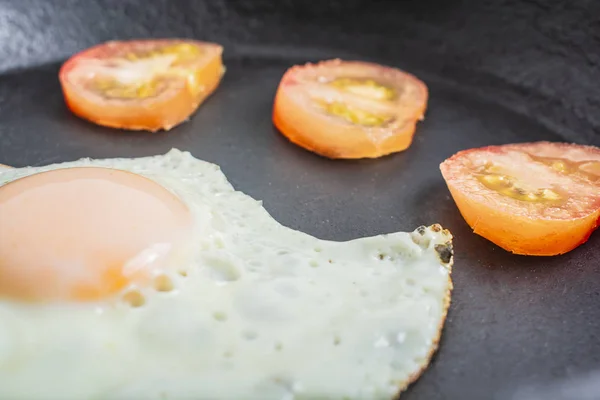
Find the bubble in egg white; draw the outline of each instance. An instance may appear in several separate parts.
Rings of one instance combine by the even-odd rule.
[[[148,287],[128,287],[115,298],[92,303],[22,304],[6,299],[0,300],[0,399],[46,400],[51,398],[124,400],[137,399],[248,399],[273,400],[309,398],[353,399],[391,399],[419,374],[435,351],[449,302],[451,263],[440,259],[440,249],[450,250],[451,235],[438,226],[422,227],[410,233],[395,233],[339,243],[321,240],[280,225],[263,209],[262,203],[234,190],[217,166],[196,159],[188,153],[173,150],[165,155],[134,159],[86,160],[41,167],[0,171],[0,182],[7,182],[34,173],[57,168],[94,165],[122,169],[146,176],[176,194],[190,209],[197,227],[194,251],[182,257],[174,270],[157,271]],[[27,332],[27,341],[15,333],[16,326]]]

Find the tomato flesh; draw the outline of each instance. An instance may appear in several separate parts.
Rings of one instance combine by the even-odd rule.
[[[475,232],[503,248],[516,254],[531,255],[554,255],[566,253],[585,242],[600,223],[600,149],[594,147],[560,143],[537,142],[479,148],[459,152],[442,163],[440,169],[456,204],[465,220]]]
[[[222,46],[215,44],[188,40],[167,39],[163,40],[119,41],[108,42],[88,49],[71,57],[61,68],[59,76],[65,100],[70,110],[80,117],[101,125],[123,129],[156,131],[162,129],[167,130],[185,121],[218,86],[224,71],[222,60]]]
[[[292,67],[284,74],[277,91],[273,111],[273,121],[278,130],[292,142],[308,150],[329,158],[373,158],[404,150],[410,146],[418,121],[422,119],[427,105],[428,93],[426,85],[415,77],[400,70],[375,64],[355,61],[328,60],[319,63]]]

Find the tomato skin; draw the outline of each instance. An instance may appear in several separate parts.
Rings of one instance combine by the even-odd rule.
[[[584,212],[580,210],[573,211],[573,218],[550,218],[539,215],[528,215],[524,213],[517,214],[497,205],[492,201],[486,201],[479,197],[475,197],[461,185],[461,177],[457,176],[457,169],[454,164],[467,157],[470,152],[488,151],[493,152],[501,151],[503,146],[491,146],[486,148],[465,150],[456,154],[445,161],[439,166],[452,196],[462,216],[475,233],[489,240],[504,249],[513,253],[522,255],[549,256],[567,253],[587,241],[593,231],[600,226],[600,186],[598,186],[598,199]],[[568,149],[570,145],[555,143],[540,142],[532,144],[506,145],[520,148],[532,145],[537,146],[549,145],[556,149]],[[589,147],[587,151],[600,161],[600,149]],[[571,145],[581,148],[586,146]],[[552,150],[557,154],[561,151]]]
[[[324,117],[316,117],[303,107],[298,105],[282,93],[278,93],[275,102],[273,117],[273,123],[291,142],[297,145],[322,156],[333,159],[343,158],[348,159],[371,158],[377,158],[388,154],[405,150],[411,145],[416,127],[416,123],[407,124],[385,139],[378,141],[370,139],[359,127],[350,126],[342,127],[334,125]],[[346,140],[341,140],[342,136]]]
[[[109,42],[89,48],[73,56],[63,64],[59,72],[59,80],[61,84],[66,105],[76,115],[91,122],[108,127],[132,130],[144,130],[154,132],[161,130],[168,130],[185,121],[199,106],[203,101],[215,91],[219,84],[223,74],[222,53],[222,46],[214,44],[188,40],[167,39],[161,40],[118,42]],[[186,82],[179,82],[175,90],[170,90],[168,95],[146,100],[125,102],[111,101],[100,101],[70,79],[70,75],[80,62],[88,58],[112,56],[106,46],[111,46],[134,49],[138,46],[146,46],[150,44],[159,44],[163,42],[167,43],[181,42],[192,43],[209,49],[214,53],[211,58],[194,69],[192,73],[196,88]],[[196,89],[199,84],[203,89]]]
[[[451,184],[447,184],[452,196],[462,216],[475,233],[491,241],[500,247],[515,254],[524,255],[549,256],[567,253],[587,241],[591,234],[600,225],[600,209],[588,216],[574,220],[550,220],[522,218],[503,212],[480,203],[475,204],[461,191]]]
[[[414,76],[393,68],[370,63],[355,61],[328,60],[313,64],[295,66],[287,70],[281,80],[274,101],[272,119],[276,128],[293,143],[319,155],[333,159],[375,158],[405,150],[411,145],[418,121],[422,120],[427,107],[428,93],[426,85]],[[355,73],[363,73],[367,77],[375,79],[383,77],[394,83],[401,89],[403,85],[410,85],[417,93],[408,103],[399,119],[384,127],[366,127],[339,121],[334,117],[317,111],[291,94],[291,90],[296,90],[304,84],[300,81],[308,75],[315,79],[318,70],[332,77],[343,74],[345,70]]]

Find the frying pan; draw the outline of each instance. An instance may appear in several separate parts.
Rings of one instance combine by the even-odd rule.
[[[600,24],[600,3],[593,1],[515,1],[489,0],[403,1],[230,1],[108,0],[88,1],[0,0],[0,162],[18,167],[73,160],[83,157],[135,157],[162,154],[174,146],[221,166],[235,188],[264,201],[264,206],[280,223],[324,239],[344,240],[440,223],[455,235],[454,292],[439,351],[422,377],[403,394],[402,399],[600,399],[596,369],[600,369],[600,236],[598,232],[584,245],[561,257],[527,257],[512,255],[471,232],[452,201],[437,167],[441,161],[461,149],[493,144],[545,140],[600,145]],[[429,109],[408,151],[376,160],[330,161],[298,148],[277,133],[270,120],[274,91],[285,69],[294,64],[336,57],[373,61],[405,69],[422,78],[430,88]],[[62,61],[76,51],[106,40],[149,37],[190,37],[224,44],[227,72],[219,89],[188,122],[166,133],[126,133],[96,126],[74,117],[64,106],[56,74]],[[582,390],[561,391],[562,384]]]

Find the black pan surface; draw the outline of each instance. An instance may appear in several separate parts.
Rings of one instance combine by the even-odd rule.
[[[396,53],[350,52],[323,47],[227,46],[224,60],[228,70],[219,89],[188,122],[166,133],[127,133],[92,125],[72,115],[64,105],[57,77],[59,62],[7,71],[0,76],[0,162],[18,167],[74,160],[83,157],[137,157],[164,153],[173,147],[190,151],[195,157],[219,164],[230,181],[239,190],[264,201],[264,206],[280,223],[324,239],[343,240],[414,228],[439,222],[455,236],[454,292],[439,351],[422,377],[401,397],[408,400],[465,399],[510,399],[521,385],[544,384],[600,367],[600,232],[592,236],[588,243],[561,257],[525,257],[512,255],[471,232],[450,197],[438,168],[440,162],[459,150],[486,145],[542,140],[563,141],[569,139],[547,122],[547,116],[522,112],[518,107],[510,107],[508,91],[499,92],[497,99],[472,85],[460,85],[462,79],[477,83],[470,74],[458,71],[451,78],[437,69]],[[430,102],[425,121],[419,125],[413,145],[405,152],[375,160],[331,161],[300,149],[278,134],[271,122],[272,99],[284,70],[294,64],[337,56],[374,61],[403,68],[421,77],[430,88]],[[586,136],[576,141],[600,146],[599,136]]]

